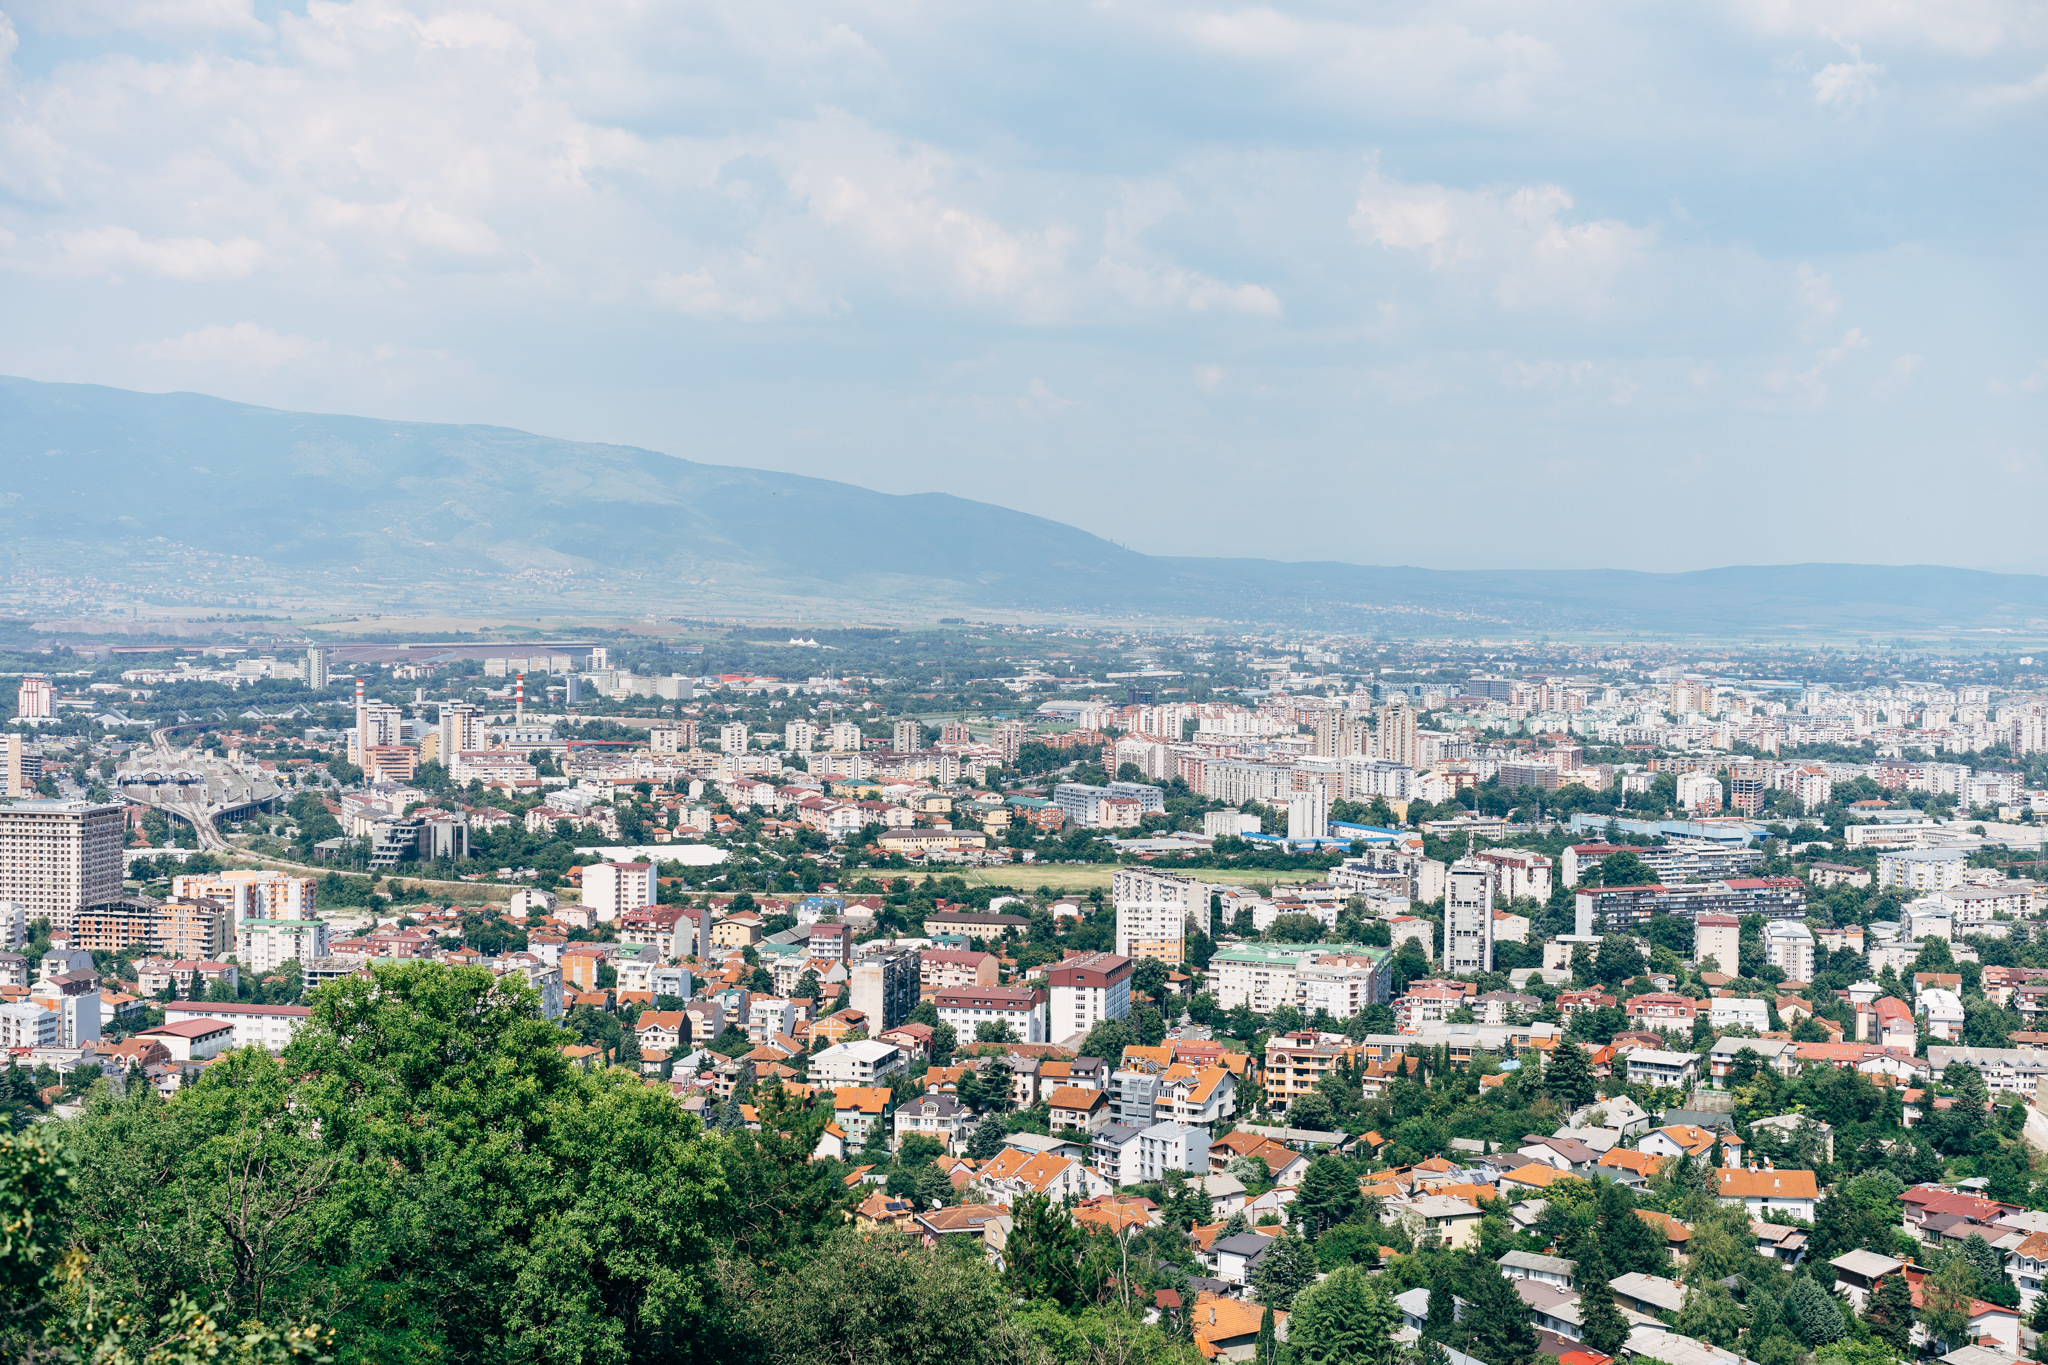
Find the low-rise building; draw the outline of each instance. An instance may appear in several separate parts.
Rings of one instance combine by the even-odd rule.
[[[902,1068],[903,1055],[897,1047],[875,1040],[859,1040],[835,1044],[810,1058],[808,1078],[811,1084],[824,1087],[869,1086],[894,1074]]]
[[[1815,1174],[1810,1171],[1765,1168],[1761,1169],[1737,1168],[1720,1169],[1714,1172],[1716,1197],[1724,1204],[1740,1204],[1755,1218],[1768,1222],[1771,1215],[1791,1216],[1811,1224],[1819,1197]]]
[[[995,1024],[1007,1027],[1014,1042],[1041,1043],[1047,1041],[1043,1007],[1045,997],[1041,991],[1027,987],[987,987],[935,993],[933,1002],[941,1021],[952,1026],[963,1043],[973,1041],[984,1024]]]

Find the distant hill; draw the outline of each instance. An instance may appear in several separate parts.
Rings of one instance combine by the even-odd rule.
[[[1297,622],[1420,633],[1589,630],[1724,636],[1788,632],[2048,631],[2048,578],[1931,567],[1804,565],[1729,568],[1673,575],[1607,571],[1457,571],[1141,555],[1055,521],[944,494],[891,495],[827,480],[699,463],[637,448],[567,441],[498,427],[425,424],[276,411],[193,394],[158,395],[0,377],[0,524],[16,556],[111,582],[246,582],[251,591],[381,606],[706,610],[743,604],[871,612],[877,605]]]

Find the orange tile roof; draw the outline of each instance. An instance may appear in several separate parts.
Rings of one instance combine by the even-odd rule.
[[[1670,1215],[1657,1211],[1645,1209],[1635,1209],[1636,1214],[1645,1221],[1657,1226],[1662,1230],[1667,1242],[1683,1242],[1689,1240],[1692,1231],[1685,1225]]]
[[[864,1114],[881,1115],[891,1102],[892,1092],[888,1087],[839,1087],[834,1090],[834,1111],[856,1110]]]
[[[1597,1164],[1605,1167],[1632,1171],[1645,1176],[1653,1175],[1661,1168],[1664,1159],[1649,1154],[1617,1147],[1605,1153]]]
[[[1725,1168],[1716,1171],[1716,1194],[1724,1198],[1787,1198],[1818,1199],[1815,1172],[1802,1170],[1750,1170],[1739,1168]]]
[[[1205,1290],[1198,1298],[1190,1317],[1197,1350],[1206,1358],[1213,1359],[1222,1354],[1228,1341],[1258,1334],[1266,1310],[1264,1305],[1215,1296]],[[1286,1321],[1288,1314],[1276,1308],[1273,1312],[1277,1330]]]
[[[1103,1091],[1064,1086],[1054,1090],[1046,1101],[1050,1109],[1094,1110],[1108,1103],[1108,1096]]]

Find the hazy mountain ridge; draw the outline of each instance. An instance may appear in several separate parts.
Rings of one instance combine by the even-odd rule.
[[[1675,575],[1614,571],[1448,571],[1341,564],[1144,556],[1059,522],[945,494],[893,495],[806,476],[704,464],[636,448],[561,440],[508,429],[281,412],[193,394],[160,395],[0,378],[0,531],[80,564],[142,553],[155,537],[219,554],[254,555],[280,583],[349,576],[459,583],[478,600],[578,599],[574,583],[604,598],[683,607],[707,593],[853,606],[882,600],[1025,611],[1079,611],[1444,629],[1593,629],[1736,634],[1803,627],[1825,631],[2048,630],[2048,578],[1953,569],[1828,565],[1730,567]]]

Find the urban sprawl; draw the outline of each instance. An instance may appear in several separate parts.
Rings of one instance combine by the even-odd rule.
[[[549,643],[44,644],[0,652],[15,710],[0,736],[0,1047],[6,1048],[0,1337],[22,1359],[1108,1362],[1653,1365],[2007,1365],[2033,1359],[2048,1312],[2048,670],[2030,656],[1905,649],[1417,642],[988,626],[958,621],[925,631],[689,628]]]

